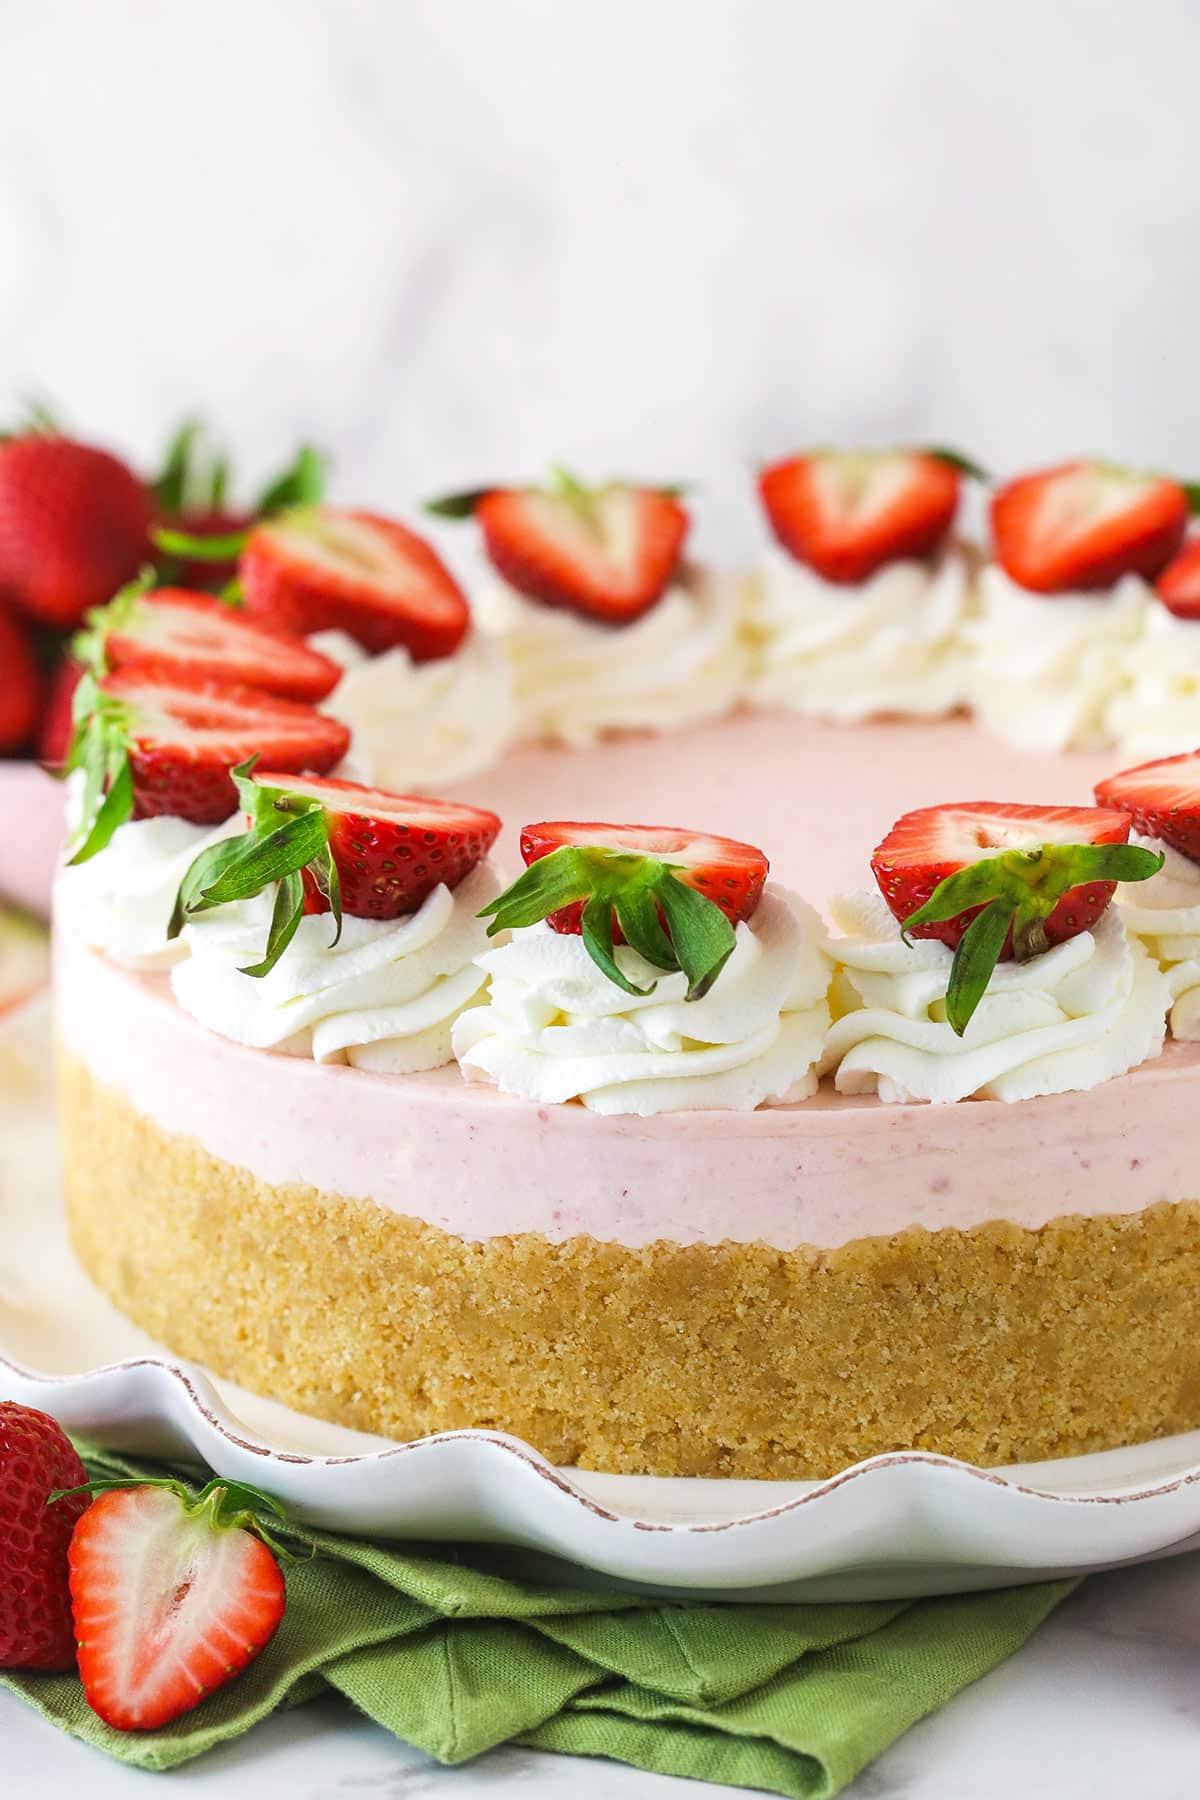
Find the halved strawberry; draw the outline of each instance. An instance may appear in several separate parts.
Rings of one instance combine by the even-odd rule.
[[[251,825],[247,837],[224,841],[200,853],[182,881],[167,935],[175,937],[190,916],[276,886],[276,908],[265,959],[243,972],[254,975],[268,974],[290,941],[304,912],[334,912],[340,934],[342,913],[385,921],[416,910],[439,884],[453,890],[486,857],[500,830],[501,820],[491,811],[429,798],[392,794],[340,779],[304,777],[246,767],[235,770],[233,778]]]
[[[343,674],[336,662],[310,648],[303,639],[250,618],[215,597],[170,587],[145,591],[128,588],[104,609],[90,615],[86,641],[87,657],[92,666],[113,669],[152,662],[159,668],[187,676],[245,683],[286,698],[315,703],[330,693]]]
[[[430,544],[398,522],[372,513],[313,507],[292,510],[256,526],[249,534],[238,566],[247,612],[264,622],[304,635],[324,629],[341,629],[374,654],[402,645],[418,663],[450,656],[469,630],[470,610],[463,592]]]
[[[1150,762],[1115,774],[1097,784],[1095,792],[1099,805],[1122,809],[1141,835],[1165,842],[1190,860],[1200,864],[1200,750]]]
[[[245,686],[185,675],[146,664],[118,670],[97,683],[90,676],[81,681],[75,696],[77,731],[69,766],[84,769],[87,779],[73,861],[83,861],[100,850],[126,818],[169,814],[203,824],[219,823],[234,811],[238,802],[231,769],[259,754],[285,770],[326,772],[346,753],[351,735],[343,724],[309,707]]]
[[[830,583],[857,584],[891,561],[929,556],[941,543],[951,528],[959,501],[962,461],[945,454],[914,449],[877,452],[823,450],[791,457],[764,468],[758,477],[760,495],[776,539],[792,556],[810,565]]]
[[[449,518],[477,515],[489,559],[507,582],[523,595],[548,606],[560,607],[604,623],[625,624],[644,614],[662,597],[678,567],[690,520],[674,491],[615,482],[589,489],[563,469],[554,469],[549,486],[480,490],[429,503],[429,511]]]
[[[1109,588],[1127,573],[1154,578],[1174,554],[1182,540],[1189,517],[1189,494],[1182,485],[1159,476],[1135,473],[1097,460],[1077,460],[1020,477],[997,490],[990,505],[996,559],[1013,581],[1032,591],[1048,594]]]
[[[976,802],[929,807],[903,815],[871,856],[871,869],[890,910],[901,924],[926,904],[940,883],[963,869],[1013,850],[1025,852],[1046,847],[1127,843],[1131,821],[1118,810]],[[1091,882],[1065,892],[1044,922],[1046,941],[1052,945],[1091,928],[1110,902],[1115,882]],[[937,939],[954,949],[983,901],[956,916],[910,928],[910,936]],[[1001,956],[1013,956],[1011,934]]]
[[[112,1728],[124,1730],[157,1730],[202,1702],[248,1666],[270,1642],[286,1611],[286,1584],[275,1556],[259,1534],[263,1528],[252,1506],[262,1507],[265,1496],[214,1480],[194,1499],[182,1485],[167,1481],[101,1491],[75,1525],[69,1549],[70,1585],[80,1675],[88,1704]]]
[[[955,951],[946,998],[948,1023],[961,1036],[985,991],[997,961],[1012,958],[1022,962],[1093,927],[1110,903],[1118,882],[1145,880],[1161,867],[1162,858],[1128,843],[1130,819],[1116,809],[1051,807],[979,802],[928,807],[902,816],[873,854],[870,865],[885,901],[908,937],[935,938]]]
[[[1200,533],[1175,555],[1159,575],[1155,584],[1155,591],[1167,610],[1177,617],[1190,620],[1200,619]]]
[[[33,636],[26,621],[0,601],[0,755],[22,750],[33,736],[38,719],[42,696],[43,680]]]
[[[734,925],[751,917],[758,905],[770,865],[764,853],[753,846],[731,839],[674,828],[565,821],[556,821],[527,825],[520,834],[520,850],[527,866],[565,846],[600,847],[622,854],[653,858],[671,865],[679,881],[711,899]],[[556,911],[547,921],[557,931],[578,934],[581,928],[581,903]]]
[[[46,431],[0,441],[0,587],[30,618],[57,629],[73,629],[89,607],[100,605],[135,574],[147,551],[152,512],[150,492],[125,464],[106,452]]]
[[[688,1000],[698,999],[711,987],[735,946],[734,925],[751,917],[759,902],[769,865],[761,850],[737,841],[673,828],[556,821],[526,826],[520,837],[527,872],[482,912],[492,918],[488,934],[545,921],[557,932],[581,935],[589,955],[611,981],[633,996],[649,993],[631,982],[614,959],[614,943],[627,943],[652,965],[670,971],[681,969],[688,975]]]

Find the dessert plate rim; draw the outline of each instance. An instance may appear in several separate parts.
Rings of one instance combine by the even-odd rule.
[[[237,1450],[291,1467],[329,1469],[394,1462],[407,1452],[430,1451],[445,1444],[487,1444],[526,1465],[554,1487],[602,1517],[646,1531],[708,1533],[752,1525],[799,1510],[854,1481],[882,1470],[915,1465],[949,1472],[1035,1500],[1082,1506],[1112,1506],[1158,1498],[1200,1482],[1200,1461],[1152,1484],[1115,1491],[1064,1492],[1014,1478],[1002,1467],[986,1468],[943,1454],[916,1448],[883,1452],[847,1466],[829,1476],[803,1483],[734,1477],[737,1488],[804,1485],[805,1491],[759,1509],[714,1521],[640,1519],[631,1513],[606,1506],[572,1478],[576,1471],[556,1465],[522,1438],[496,1430],[474,1427],[449,1430],[353,1452],[323,1453],[290,1450],[262,1442],[226,1411],[210,1372],[186,1359],[144,1353],[117,1358],[85,1370],[58,1375],[26,1367],[0,1346],[0,1368],[18,1380],[49,1389],[75,1389],[150,1368],[173,1380],[203,1423]],[[650,1482],[669,1488],[692,1487],[697,1478],[684,1476],[628,1476],[603,1473],[604,1482]],[[1065,1457],[1035,1465],[1047,1469],[1078,1464],[1083,1458]],[[1146,1446],[1139,1444],[1121,1447],[1131,1453]],[[1172,1441],[1166,1438],[1150,1441],[1161,1447]]]

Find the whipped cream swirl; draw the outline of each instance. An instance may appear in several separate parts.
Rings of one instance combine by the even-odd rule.
[[[503,647],[495,635],[474,631],[454,655],[418,665],[399,647],[370,658],[347,634],[332,631],[315,634],[309,642],[341,665],[346,673],[322,708],[352,728],[352,744],[342,772],[353,779],[392,791],[410,791],[463,779],[496,763],[513,737],[515,718],[511,673]]]
[[[750,625],[755,641],[751,695],[760,706],[785,706],[808,716],[847,722],[888,714],[934,717],[952,711],[965,701],[967,663],[961,637],[971,598],[967,561],[961,551],[951,547],[933,562],[904,560],[883,567],[859,585],[836,585],[773,545],[766,554],[751,592]]]
[[[617,948],[618,963],[635,986],[658,985],[644,998],[628,995],[605,977],[588,956],[580,937],[557,933],[544,923],[514,932],[511,942],[478,958],[492,982],[487,1003],[463,1014],[454,1028],[454,1049],[465,1077],[542,1104],[578,1100],[595,1113],[649,1115],[682,1110],[751,1110],[763,1104],[797,1102],[816,1091],[815,1065],[830,1021],[826,997],[831,970],[820,948],[821,926],[812,909],[781,888],[769,884],[751,921],[737,926],[735,950],[707,995],[687,1003],[685,975],[656,972],[629,947]]]
[[[1116,896],[1127,930],[1141,941],[1165,974],[1172,1000],[1169,1025],[1176,1040],[1200,1041],[1200,866],[1159,840],[1139,836],[1136,832],[1131,840],[1165,856],[1163,868],[1143,883],[1121,885]]]
[[[628,625],[609,625],[529,601],[503,586],[483,592],[478,607],[487,625],[501,634],[512,670],[520,736],[586,746],[607,730],[669,730],[716,717],[731,709],[743,689],[746,659],[741,630],[742,597],[737,581],[689,568],[646,613]]]
[[[1109,707],[1108,724],[1113,738],[1131,758],[1146,760],[1192,750],[1200,743],[1200,621],[1176,618],[1160,602],[1148,605],[1141,632],[1126,656],[1126,680]]]
[[[180,1006],[207,1028],[244,1045],[392,1074],[432,1069],[451,1060],[451,1027],[458,1014],[478,996],[485,979],[475,959],[486,943],[484,924],[475,915],[500,889],[496,876],[486,863],[475,870],[452,892],[442,885],[434,889],[415,913],[387,922],[344,916],[340,943],[331,947],[332,921],[328,915],[305,916],[287,950],[268,974],[262,978],[243,975],[240,969],[261,959],[273,898],[271,892],[194,917],[183,932],[189,957],[172,968],[171,983]]]
[[[980,610],[966,630],[972,661],[968,694],[977,717],[993,733],[1020,747],[1053,750],[1100,747],[1113,740],[1112,706],[1126,686],[1130,651],[1142,632],[1153,593],[1139,576],[1125,576],[1110,592],[1039,595],[1019,587],[998,565],[987,565],[979,577]]]
[[[864,894],[837,898],[831,908],[836,925],[848,935],[826,945],[839,967],[832,996],[835,1016],[822,1059],[822,1072],[833,1071],[838,1092],[875,1093],[885,1102],[954,1102],[973,1097],[1012,1101],[1094,1087],[1160,1053],[1169,998],[1166,980],[1136,938],[1128,935],[1117,907],[1110,907],[1092,932],[1082,933],[1023,964],[1001,961],[961,1039],[945,1020],[945,1001],[953,953],[937,940],[903,941],[899,926],[880,897]]]
[[[54,907],[57,925],[127,968],[150,969],[177,961],[185,952],[180,940],[168,941],[167,929],[180,883],[194,858],[209,845],[246,827],[240,814],[234,813],[228,821],[214,828],[200,826],[166,815],[122,824],[104,849],[83,864],[63,866],[56,879]],[[69,812],[76,796],[68,796]]]

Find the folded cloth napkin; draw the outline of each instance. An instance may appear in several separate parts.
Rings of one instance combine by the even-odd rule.
[[[612,1758],[644,1769],[813,1800],[836,1795],[895,1738],[1017,1649],[1075,1584],[1066,1580],[965,1597],[849,1604],[743,1604],[654,1600],[592,1588],[543,1586],[513,1576],[514,1554],[495,1546],[398,1545],[288,1527],[281,1534],[317,1555],[286,1563],[287,1611],[274,1640],[243,1675],[167,1728],[147,1733],[116,1733],[89,1711],[76,1676],[0,1672],[0,1681],[53,1723],[122,1761],[147,1770],[167,1770],[241,1734],[274,1710],[334,1689],[394,1735],[444,1763],[462,1762],[506,1741],[569,1754]],[[164,1469],[80,1446],[91,1476],[139,1479]]]

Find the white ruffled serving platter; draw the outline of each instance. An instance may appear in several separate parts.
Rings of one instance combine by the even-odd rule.
[[[263,1400],[174,1357],[123,1319],[90,1284],[71,1254],[63,1222],[50,1091],[48,1003],[44,995],[0,1019],[0,1397],[43,1407],[76,1432],[117,1449],[204,1463],[270,1491],[300,1520],[366,1535],[506,1544],[518,1565],[546,1579],[590,1577],[643,1590],[761,1600],[883,1598],[981,1588],[1115,1566],[1200,1546],[1200,1432],[1100,1455],[987,1471],[917,1451],[880,1456],[819,1483],[636,1478],[556,1468],[519,1440],[489,1431],[461,1431],[401,1445],[329,1425]]]

